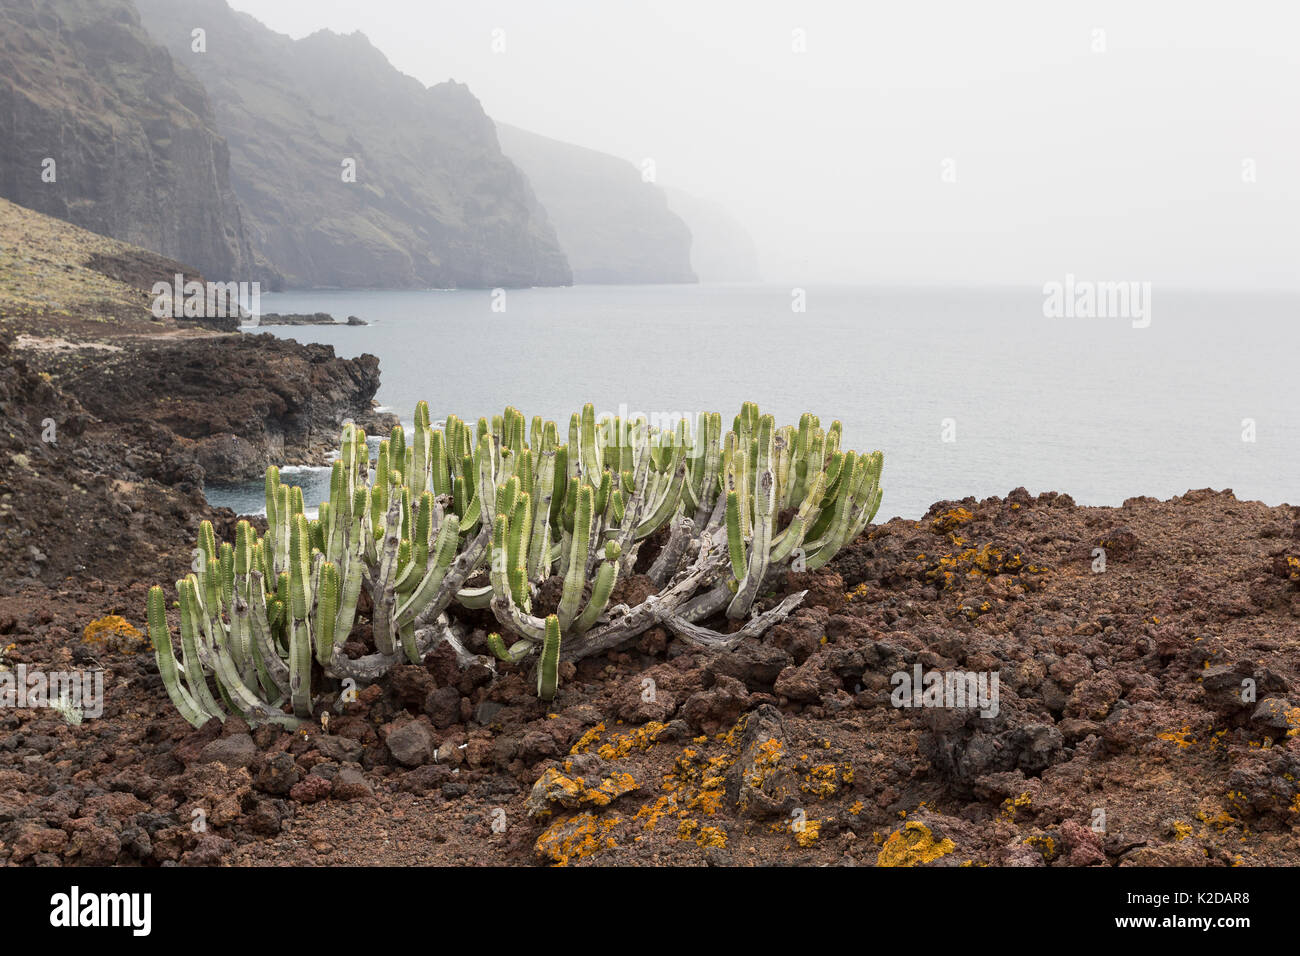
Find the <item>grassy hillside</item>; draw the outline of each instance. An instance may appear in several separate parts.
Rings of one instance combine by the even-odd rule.
[[[153,282],[172,282],[177,271],[189,279],[201,278],[195,270],[175,261],[0,199],[0,328],[10,333],[41,337],[67,337],[74,341],[92,341],[118,335],[157,334],[195,326],[192,322],[156,319],[151,311]]]

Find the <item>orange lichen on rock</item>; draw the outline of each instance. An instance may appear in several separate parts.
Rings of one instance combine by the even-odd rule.
[[[807,848],[814,844],[820,837],[820,820],[814,819],[803,819],[801,823],[792,827],[796,843],[801,847]]]
[[[133,651],[139,648],[143,641],[143,634],[120,615],[108,615],[95,620],[86,625],[83,632],[83,643],[101,645],[110,650]]]
[[[687,809],[697,810],[707,816],[713,816],[721,809],[725,793],[720,783],[718,786],[701,790],[693,796],[688,799],[686,805]],[[712,778],[716,781],[721,778]]]
[[[756,746],[747,780],[748,784],[754,787],[760,787],[764,781],[771,773],[779,762],[784,748],[780,741],[771,738]]]
[[[1170,731],[1157,734],[1157,738],[1174,743],[1180,749],[1185,749],[1191,746],[1195,742],[1195,738],[1191,736],[1190,727],[1185,725],[1179,731]]]
[[[620,796],[636,789],[638,785],[635,780],[630,774],[623,772],[615,772],[601,781],[598,787],[588,791],[592,803],[599,806],[603,806]]]
[[[572,756],[588,752],[593,745],[599,740],[601,735],[605,730],[605,724],[602,722],[587,730],[582,736],[572,747],[569,752]]]
[[[716,739],[720,740],[725,746],[732,748],[739,746],[741,737],[747,724],[749,714],[741,716],[735,725],[727,732],[718,734]]]
[[[616,841],[607,835],[622,819],[616,814],[600,817],[590,813],[582,813],[570,818],[553,823],[538,838],[535,844],[535,852],[542,858],[558,866],[565,866],[570,862],[616,846]]]
[[[800,785],[801,790],[823,800],[837,792],[840,783],[851,783],[853,779],[853,769],[850,763],[840,765],[824,764],[811,767]]]
[[[908,867],[926,864],[953,852],[957,847],[951,839],[936,840],[930,829],[918,821],[908,821],[885,840],[877,858],[876,866]]]
[[[972,513],[965,508],[960,507],[944,512],[934,519],[931,525],[933,532],[940,534],[946,534],[971,521],[974,517]]]
[[[1013,820],[1018,809],[1032,804],[1032,798],[1030,793],[1024,792],[1013,799],[1009,798],[1003,801],[1001,812],[1002,819]]]
[[[1300,735],[1300,707],[1290,707],[1285,712],[1286,719],[1290,725],[1286,733],[1288,737]]]
[[[634,822],[640,821],[643,829],[651,832],[655,830],[660,820],[667,816],[678,813],[676,794],[670,793],[642,806],[633,817]]]
[[[604,759],[609,760],[621,759],[635,750],[646,750],[651,747],[667,725],[656,721],[651,721],[631,733],[615,735],[608,743],[597,749],[597,754]]]
[[[584,777],[568,777],[557,768],[553,767],[547,769],[535,784],[526,802],[527,813],[531,816],[541,816],[550,812],[554,803],[570,809],[586,806],[603,807],[619,797],[638,788],[638,784],[630,774],[619,772],[612,773],[605,777],[594,787],[587,786]]]
[[[940,585],[946,590],[958,589],[966,579],[979,580],[992,579],[999,575],[1019,575],[1018,581],[1023,586],[1031,589],[1035,586],[1023,574],[1040,574],[1048,569],[1027,563],[1020,552],[1008,553],[990,542],[978,547],[971,546],[955,551],[949,551],[937,557],[928,557],[923,553],[914,560],[924,565],[923,577]],[[966,544],[960,539],[954,539],[954,544]]]
[[[1022,841],[1027,845],[1036,850],[1043,856],[1045,861],[1052,861],[1059,853],[1059,849],[1054,838],[1047,835],[1033,835]]]
[[[1232,815],[1225,810],[1220,810],[1216,813],[1211,813],[1205,810],[1201,810],[1197,812],[1196,817],[1204,823],[1216,827],[1220,833],[1235,825],[1238,821]]]
[[[701,848],[725,848],[727,843],[727,835],[722,829],[712,826],[703,826],[695,836],[695,841]]]

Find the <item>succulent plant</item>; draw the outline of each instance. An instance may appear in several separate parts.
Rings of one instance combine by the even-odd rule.
[[[538,695],[549,701],[558,688],[560,663],[614,648],[659,624],[705,647],[724,648],[761,633],[800,604],[802,591],[755,616],[753,607],[782,571],[818,569],[867,526],[879,508],[882,455],[840,451],[840,423],[823,430],[812,414],[785,428],[747,402],[724,435],[716,412],[660,430],[642,418],[597,417],[591,404],[569,418],[568,443],[560,443],[556,424],[511,408],[471,426],[452,414],[436,429],[424,402],[418,404],[410,440],[400,427],[380,442],[372,464],[364,430],[346,424],[331,472],[330,495],[313,520],[305,516],[302,489],[283,484],[274,466],[265,473],[267,532],[260,539],[246,520],[238,523],[234,543],[217,543],[211,523],[201,525],[193,572],[176,583],[181,623],[179,656],[170,637],[162,588],[149,592],[149,626],[164,683],[177,708],[193,724],[235,712],[251,722],[293,723],[314,713],[321,679],[377,680],[402,659],[416,664],[445,640],[462,663],[484,659],[468,651],[456,608],[490,610],[513,643],[494,632],[485,641],[495,660],[519,665],[536,655]],[[644,573],[656,591],[633,607],[614,603],[620,580],[633,573],[642,545],[659,532],[656,556]],[[352,658],[341,650],[354,628],[361,590],[369,594],[374,653]],[[554,613],[535,614],[539,588],[557,573],[562,580]],[[700,622],[722,612],[746,624],[726,636],[705,628]],[[488,583],[466,586],[482,570]]]
[[[858,535],[874,517],[881,500],[880,479],[883,457],[879,451],[867,455],[838,451],[840,426],[836,421],[828,434],[822,434],[817,418],[804,414],[797,433],[790,427],[777,431],[772,415],[759,416],[757,406],[748,406],[741,414],[747,418],[736,443],[729,442],[724,464],[727,485],[726,526],[736,591],[726,610],[729,618],[740,619],[749,614],[755,599],[775,572],[793,563],[798,571],[815,570],[827,563],[843,545]],[[777,515],[792,508],[798,509],[785,527],[775,529]]]
[[[148,625],[160,673],[171,699],[185,718],[196,726],[234,712],[253,724],[271,722],[292,726],[311,713],[311,663],[313,642],[330,640],[336,631],[342,603],[336,569],[320,555],[314,564],[306,556],[310,531],[301,513],[289,516],[286,538],[290,557],[281,592],[268,594],[264,584],[270,568],[267,539],[257,539],[247,521],[238,524],[235,547],[224,543],[218,550],[210,521],[201,523],[194,571],[175,583],[180,615],[180,656],[176,654],[167,620],[163,588],[154,586],[148,597]],[[285,714],[280,707],[287,701],[293,704],[294,716]],[[211,674],[216,694],[207,681]]]
[[[660,623],[702,646],[726,647],[766,629],[796,608],[803,594],[792,595],[729,636],[710,631],[697,623],[724,610],[733,620],[750,616],[757,598],[775,585],[777,574],[787,569],[816,570],[866,527],[879,508],[882,455],[839,451],[840,423],[824,432],[815,416],[804,415],[798,427],[781,428],[747,402],[724,437],[716,413],[699,416],[694,436],[683,420],[671,434],[652,433],[644,421],[596,420],[589,405],[570,421],[570,437],[580,450],[572,459],[560,533],[564,587],[555,615],[564,639],[562,658],[574,660],[614,647]],[[525,641],[544,642],[547,621],[531,613],[532,594],[519,567],[520,522],[528,516],[526,501],[512,514],[500,513],[493,553],[493,611],[501,625]],[[659,590],[635,607],[609,605],[620,573],[630,573],[639,543],[670,521],[670,530],[646,575]],[[508,659],[524,657],[527,644],[513,644]],[[782,513],[791,515],[784,527],[777,527]],[[622,473],[616,484],[611,477],[615,467]]]

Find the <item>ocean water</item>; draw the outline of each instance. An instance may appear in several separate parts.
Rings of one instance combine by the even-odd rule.
[[[792,425],[805,410],[843,422],[846,447],[884,451],[883,502],[878,519],[921,516],[934,500],[1005,494],[1017,486],[1070,493],[1079,504],[1116,505],[1137,494],[1166,498],[1196,487],[1233,488],[1239,498],[1300,504],[1300,421],[1294,413],[1300,340],[1300,297],[1278,293],[1229,293],[1153,288],[1147,328],[1128,318],[1046,318],[1042,288],[806,287],[806,311],[794,312],[790,287],[766,285],[610,286],[491,291],[322,291],[264,294],[264,312],[354,314],[373,323],[366,327],[277,327],[264,330],[304,342],[330,343],[341,357],[373,352],[381,361],[382,384],[377,399],[410,423],[416,401],[427,399],[435,420],[453,412],[470,421],[512,405],[567,425],[569,414],[591,401],[599,411],[666,415],[703,409],[721,411],[726,428],[744,399]],[[245,486],[208,488],[209,500],[248,513],[262,508],[261,482]],[[312,503],[327,495],[327,473],[308,469],[294,474]]]

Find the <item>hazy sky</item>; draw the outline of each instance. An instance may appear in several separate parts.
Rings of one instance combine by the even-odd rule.
[[[448,78],[466,82],[495,119],[632,160],[653,159],[659,180],[720,202],[751,230],[767,277],[780,282],[863,281],[1043,282],[1064,276],[1191,285],[1300,289],[1300,5],[1291,0],[1203,3],[1181,0],[1126,2],[779,2],[752,0],[229,0],[276,30],[300,37],[321,28],[364,32],[396,67],[430,85]]]

